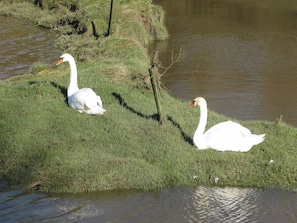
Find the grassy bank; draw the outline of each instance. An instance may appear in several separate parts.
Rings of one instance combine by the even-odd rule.
[[[140,89],[112,81],[103,74],[99,63],[79,63],[78,67],[80,76],[80,85],[91,87],[102,96],[104,105],[107,111],[106,116],[92,116],[81,114],[67,106],[64,93],[69,80],[69,69],[66,64],[60,69],[47,70],[36,75],[29,75],[1,82],[0,92],[2,105],[0,109],[1,143],[1,179],[16,185],[20,185],[28,189],[38,189],[42,191],[67,192],[95,191],[125,189],[149,190],[181,185],[216,185],[214,179],[218,177],[220,186],[263,187],[279,186],[286,188],[295,187],[297,170],[296,165],[296,145],[297,133],[296,129],[281,123],[253,122],[243,123],[255,133],[267,132],[267,140],[247,153],[218,152],[209,150],[197,151],[192,145],[190,140],[197,125],[199,109],[188,109],[188,103],[183,103],[169,96],[166,92],[162,92],[161,103],[166,116],[166,125],[161,127],[154,118],[156,111],[151,90]],[[226,118],[210,111],[210,125]],[[275,160],[270,165],[270,160]]]
[[[189,185],[255,187],[278,187],[295,189],[297,172],[297,129],[280,122],[276,123],[256,121],[252,122],[240,122],[256,133],[268,133],[265,142],[255,147],[248,153],[218,152],[210,150],[196,151],[191,139],[198,123],[199,109],[188,109],[189,102],[184,103],[171,97],[168,93],[162,90],[161,95],[161,104],[167,121],[163,127],[158,125],[153,95],[149,85],[148,72],[149,64],[144,41],[139,37],[145,34],[147,40],[158,39],[159,35],[146,29],[138,29],[131,35],[122,29],[124,20],[117,20],[115,24],[113,34],[107,38],[103,36],[96,39],[88,30],[84,33],[59,33],[58,45],[78,58],[79,87],[92,87],[102,98],[107,114],[103,116],[93,116],[81,114],[67,106],[65,93],[69,82],[69,64],[63,64],[58,69],[39,65],[32,68],[32,73],[0,82],[0,180],[30,190],[36,190],[44,192],[74,192],[114,190],[156,190],[172,186]],[[126,25],[134,22],[145,28],[138,16],[156,8],[146,1],[123,1],[118,7],[118,16],[132,12],[125,20]],[[19,18],[27,13],[15,12],[20,5],[38,15],[29,21],[37,21],[40,13],[51,15],[53,8],[44,5],[42,10],[28,2],[6,5],[2,2],[1,11]],[[227,118],[210,111],[208,127]],[[92,1],[84,1],[84,5],[76,8],[91,7]],[[102,27],[100,34],[104,34],[107,26],[105,17]],[[58,33],[59,25],[53,27]],[[217,184],[214,178],[219,178]],[[68,41],[62,42],[63,37]],[[62,5],[70,11],[68,6]]]
[[[146,46],[152,41],[159,41],[167,38],[168,34],[164,25],[164,14],[162,8],[151,4],[149,0],[123,1],[114,1],[111,27],[109,36],[107,36],[109,24],[110,6],[110,1],[99,0],[65,1],[59,1],[45,0],[41,1],[11,0],[5,0],[0,2],[0,15],[11,16],[34,23],[39,27],[53,30],[57,33],[56,46],[65,52],[72,54],[79,61],[100,61],[104,60],[103,64],[109,63],[116,64],[121,69],[122,75],[129,75],[127,72],[133,73],[132,79],[134,79],[143,73],[143,67],[147,65],[148,61]],[[35,3],[35,2],[42,2],[42,5]]]

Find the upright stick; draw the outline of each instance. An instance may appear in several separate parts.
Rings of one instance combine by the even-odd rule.
[[[156,105],[158,117],[159,124],[164,124],[164,117],[163,117],[160,103],[159,98],[156,79],[155,76],[155,74],[154,69],[155,71],[156,67],[155,65],[158,58],[158,54],[159,53],[155,52],[153,58],[153,63],[150,69],[149,70],[150,78],[153,91]]]
[[[113,10],[113,2],[115,1],[111,0],[110,11],[109,21],[108,26],[108,30],[106,36],[109,36],[110,34],[111,26],[112,22]]]

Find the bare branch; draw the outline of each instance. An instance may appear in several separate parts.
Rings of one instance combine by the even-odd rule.
[[[164,70],[160,75],[159,77],[162,77],[175,63],[179,62],[186,57],[187,54],[184,46],[181,46],[179,50],[179,52],[176,56],[174,51],[171,51],[171,62],[169,66],[167,67],[160,66],[159,68],[163,68]]]

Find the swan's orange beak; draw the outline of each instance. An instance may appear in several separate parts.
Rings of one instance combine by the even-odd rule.
[[[58,65],[62,63],[63,61],[63,59],[61,58],[57,61],[56,65]]]
[[[192,102],[189,106],[189,108],[193,108],[195,106],[195,102]]]

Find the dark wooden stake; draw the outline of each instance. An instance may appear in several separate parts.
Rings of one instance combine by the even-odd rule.
[[[97,40],[99,38],[99,34],[97,33],[95,25],[93,21],[91,21],[93,31],[93,35]]]
[[[160,125],[165,124],[164,119],[162,112],[160,103],[159,98],[158,89],[155,74],[154,70],[156,69],[156,65],[155,67],[156,62],[158,59],[158,54],[159,53],[155,52],[153,58],[153,63],[151,67],[148,71],[149,71],[151,83],[154,95],[157,110],[158,120]]]
[[[112,22],[113,10],[113,2],[115,1],[111,0],[110,10],[109,21],[108,26],[108,30],[106,36],[109,36],[110,34],[111,26]]]

